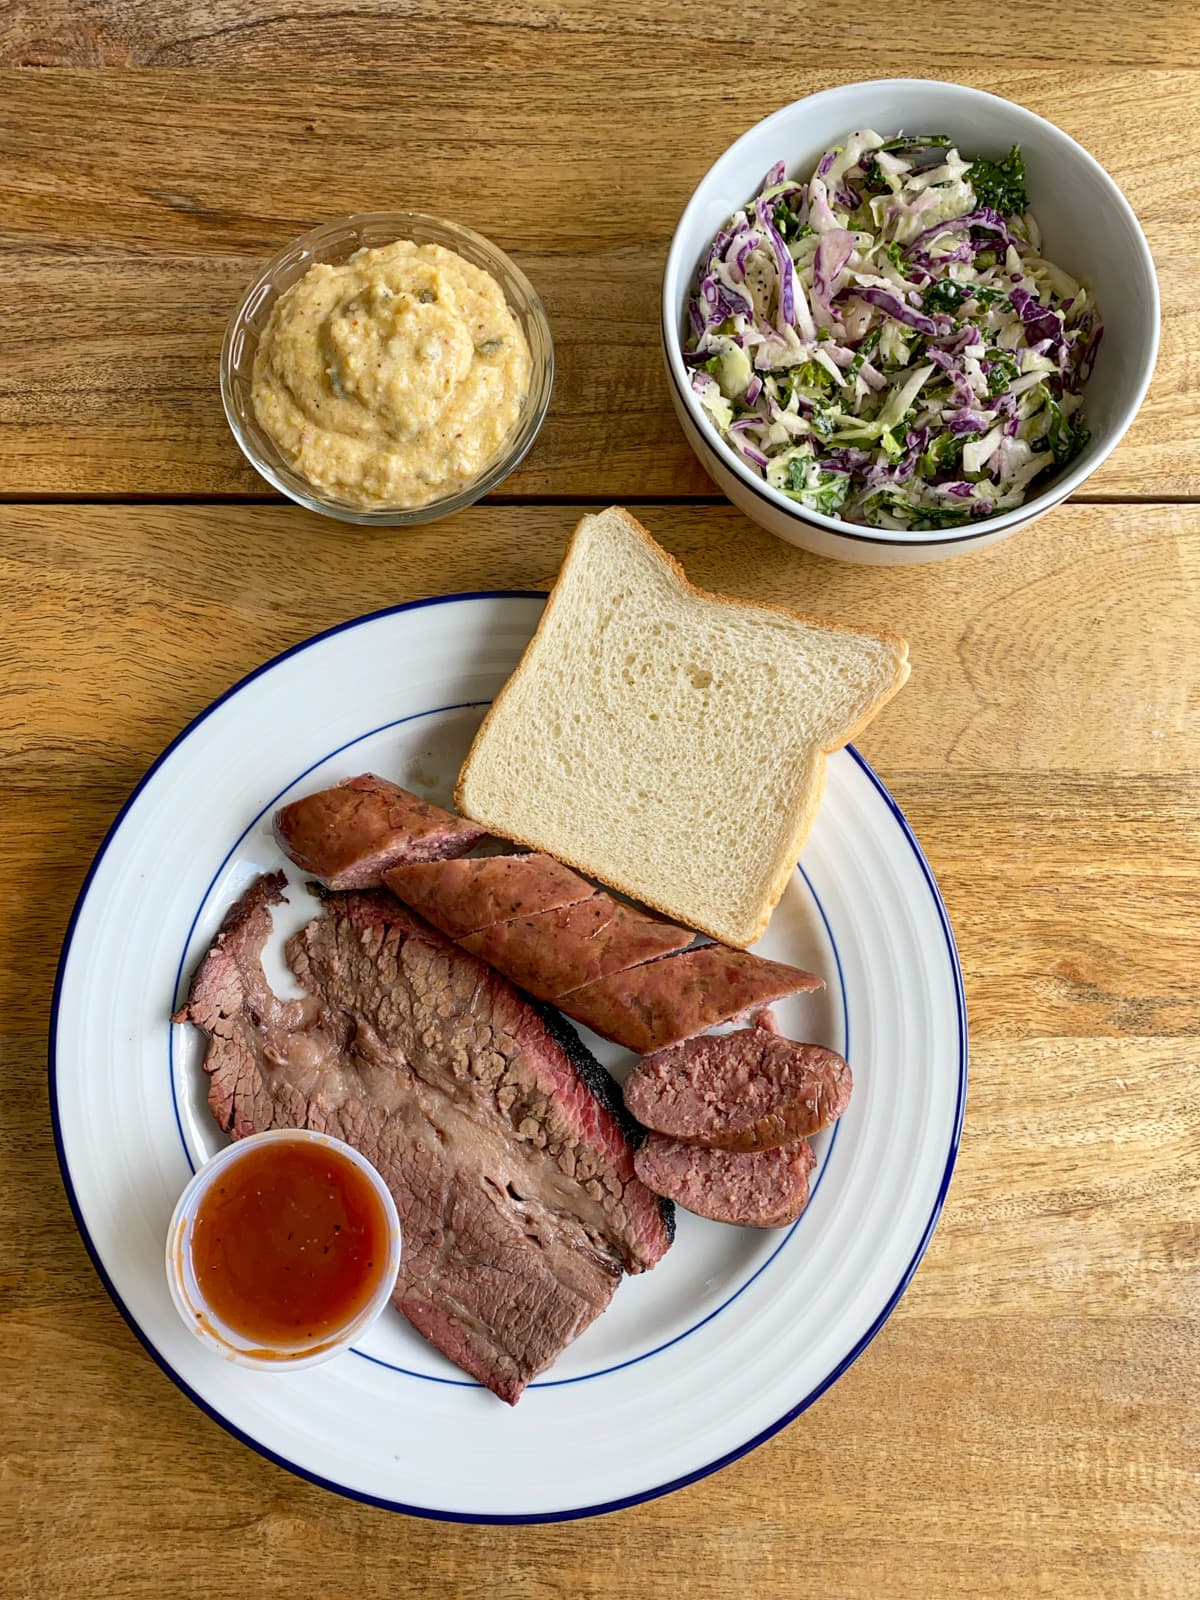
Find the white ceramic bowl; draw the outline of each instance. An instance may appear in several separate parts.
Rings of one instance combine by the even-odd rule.
[[[842,85],[785,106],[751,128],[721,156],[699,183],[682,215],[669,250],[662,288],[662,337],[671,397],[686,436],[705,469],[738,507],[766,530],[817,554],[860,563],[903,564],[936,560],[997,542],[1041,515],[1080,487],[1119,443],[1142,402],[1153,371],[1159,338],[1159,297],[1153,262],[1141,228],[1121,191],[1095,160],[1063,131],[1021,106],[972,88],[929,80],[897,79]],[[955,531],[898,532],[862,527],[803,508],[769,485],[716,432],[691,387],[682,358],[685,307],[702,257],[724,221],[754,195],[768,169],[781,158],[792,175],[808,176],[821,152],[864,125],[889,136],[898,131],[947,133],[965,154],[1004,157],[1015,143],[1023,149],[1031,207],[1042,228],[1044,255],[1087,283],[1096,295],[1105,331],[1085,394],[1085,414],[1092,438],[1079,457],[1019,507]]]
[[[375,1167],[353,1147],[331,1136],[308,1129],[277,1129],[239,1139],[220,1150],[197,1170],[178,1200],[168,1231],[166,1247],[166,1269],[171,1298],[184,1324],[207,1348],[235,1365],[273,1372],[293,1371],[325,1363],[363,1337],[390,1302],[399,1272],[402,1242],[400,1225],[393,1197]],[[222,1320],[210,1304],[194,1271],[190,1237],[199,1207],[215,1182],[252,1150],[266,1143],[301,1143],[324,1148],[354,1166],[370,1183],[384,1212],[388,1234],[388,1253],[370,1299],[352,1319],[324,1333],[319,1341],[307,1340],[263,1349],[260,1341],[250,1340]]]

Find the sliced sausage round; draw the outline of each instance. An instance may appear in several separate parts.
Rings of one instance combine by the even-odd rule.
[[[384,875],[384,882],[395,895],[452,938],[459,939],[495,925],[588,900],[596,894],[592,884],[545,853],[532,853],[518,856],[497,856],[402,865]]]
[[[555,1002],[565,1013],[604,1036],[642,1055],[654,1052],[790,994],[822,988],[825,981],[812,973],[719,944],[709,944],[665,956],[559,995]]]
[[[555,1002],[561,994],[691,945],[694,937],[692,931],[637,910],[600,891],[585,900],[538,914],[495,923],[459,940],[461,946],[503,972],[510,980],[539,998]]]
[[[644,1058],[624,1082],[625,1105],[644,1127],[690,1143],[733,1151],[771,1149],[816,1132],[841,1116],[849,1101],[853,1081],[849,1065],[834,1052],[817,1045],[795,1042],[758,1026],[724,1035],[703,1035]]]
[[[364,774],[280,808],[273,820],[275,838],[291,861],[335,891],[378,887],[384,872],[401,861],[425,861],[466,854],[487,831],[376,775]]]
[[[787,1226],[801,1214],[809,1198],[809,1176],[816,1160],[806,1138],[771,1150],[744,1152],[707,1149],[650,1133],[634,1155],[635,1172],[643,1184],[661,1196],[674,1200],[682,1208],[712,1220],[745,1226],[774,1227]]]

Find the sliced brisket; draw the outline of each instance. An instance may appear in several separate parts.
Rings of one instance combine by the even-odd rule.
[[[312,1126],[346,1139],[370,1158],[389,1184],[400,1214],[405,1248],[394,1302],[413,1325],[453,1360],[510,1403],[606,1307],[623,1267],[637,1272],[656,1263],[671,1242],[670,1211],[634,1175],[628,1119],[612,1081],[584,1050],[572,1031],[384,893],[337,894],[287,945],[288,962],[306,992],[302,999],[280,1001],[265,982],[260,957],[284,880],[277,874],[259,879],[234,908],[196,974],[188,1003],[178,1015],[209,1033],[210,1106],[218,1122],[235,1137],[277,1126]]]

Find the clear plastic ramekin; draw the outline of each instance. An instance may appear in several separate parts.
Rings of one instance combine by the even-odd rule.
[[[221,355],[221,394],[228,423],[244,455],[268,483],[301,506],[334,518],[359,525],[404,526],[432,521],[469,506],[495,488],[524,458],[539,432],[550,401],[554,375],[554,351],[549,321],[539,295],[523,272],[495,245],[466,226],[416,212],[357,213],[325,223],[297,238],[268,261],[251,284],[227,325]],[[317,263],[340,263],[361,248],[383,246],[402,239],[442,245],[489,273],[498,282],[525,335],[532,359],[527,401],[502,451],[468,484],[434,501],[415,507],[365,509],[327,495],[294,470],[256,419],[252,399],[253,368],[258,345],[278,297]]]
[[[172,1299],[182,1320],[209,1349],[235,1364],[260,1370],[293,1371],[321,1364],[344,1351],[372,1326],[389,1302],[398,1276],[401,1254],[401,1229],[394,1201],[378,1172],[358,1151],[342,1141],[314,1131],[281,1129],[246,1137],[226,1147],[196,1171],[177,1203],[166,1238],[166,1272]],[[199,1206],[216,1181],[248,1153],[266,1143],[287,1141],[325,1147],[355,1166],[369,1180],[384,1209],[388,1231],[388,1252],[378,1283],[369,1301],[350,1322],[323,1335],[320,1340],[268,1346],[246,1338],[215,1315],[197,1280],[192,1260],[191,1233]]]

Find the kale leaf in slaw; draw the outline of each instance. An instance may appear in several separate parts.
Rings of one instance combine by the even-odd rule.
[[[687,307],[689,326],[684,359],[700,402],[730,445],[772,486],[809,509],[861,524],[894,530],[950,528],[1021,505],[1037,477],[1069,463],[1089,440],[1080,405],[1103,329],[1089,290],[1042,256],[1040,230],[1028,206],[1020,148],[1001,161],[965,160],[944,134],[894,137],[860,129],[822,156],[808,182],[793,181],[780,161],[752,201],[731,218],[710,247]]]

